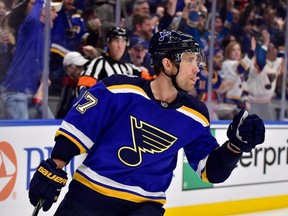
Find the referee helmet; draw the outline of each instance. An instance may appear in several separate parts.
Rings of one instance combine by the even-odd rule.
[[[118,27],[112,27],[108,30],[107,35],[107,40],[108,44],[110,42],[112,38],[124,38],[128,44],[128,34],[126,30],[126,29]]]

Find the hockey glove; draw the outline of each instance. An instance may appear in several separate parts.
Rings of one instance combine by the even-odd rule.
[[[44,199],[45,201],[44,205],[43,206],[43,211],[48,211],[54,202],[56,202],[60,193],[62,188],[66,185],[67,179],[67,173],[61,169],[56,169],[57,166],[55,162],[51,159],[47,159],[42,161],[30,182],[29,192],[29,196],[30,202],[35,207],[40,199]]]
[[[255,114],[249,115],[247,111],[244,109],[239,112],[239,113],[235,115],[232,122],[229,126],[227,133],[230,142],[230,146],[234,151],[239,152],[250,152],[255,146],[264,142],[265,136],[265,127],[262,119],[260,118]]]

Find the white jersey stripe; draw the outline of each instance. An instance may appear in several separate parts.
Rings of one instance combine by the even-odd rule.
[[[101,70],[103,67],[104,61],[102,60],[104,59],[100,60],[96,66],[96,68],[94,72],[92,73],[94,73],[93,76],[95,78],[98,80],[99,75],[101,71]],[[94,67],[94,64],[93,65]],[[90,75],[91,77],[91,74]]]
[[[90,139],[85,134],[80,131],[73,125],[65,121],[63,121],[60,128],[61,128],[67,131],[72,135],[75,137],[77,137],[78,140],[80,140],[82,145],[84,145],[85,148],[90,149],[94,144],[94,142]]]
[[[117,74],[131,75],[135,75],[139,76],[141,72],[141,70],[137,67],[136,66],[129,63],[125,63],[113,61],[109,57],[105,56],[101,56],[97,58],[91,61],[91,62],[87,67],[87,69],[80,75],[83,76],[89,76],[93,77],[97,80],[102,79],[106,77],[108,77],[116,73]]]
[[[113,64],[114,70],[115,70],[117,74],[124,74],[123,71],[122,69],[121,71],[121,67],[120,69],[119,64],[115,64],[117,63]]]
[[[119,183],[110,179],[100,175],[93,171],[88,167],[87,167],[83,164],[81,164],[78,168],[78,170],[86,175],[91,179],[103,185],[105,185],[109,187],[117,188],[120,190],[124,190],[122,189],[129,191],[133,193],[137,193],[143,196],[158,197],[165,197],[165,193],[160,191],[161,192],[152,192],[146,191],[141,188],[137,186],[131,186]]]
[[[113,93],[132,93],[140,95],[144,97],[149,100],[151,99],[147,96],[147,94],[140,88],[135,87],[137,86],[129,85],[115,85],[117,86],[112,86],[108,87],[108,91],[109,90]]]

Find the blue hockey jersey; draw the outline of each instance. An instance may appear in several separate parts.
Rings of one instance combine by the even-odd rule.
[[[211,134],[208,110],[204,104],[185,92],[179,92],[176,100],[169,104],[155,99],[150,88],[150,82],[137,77],[129,77],[125,75],[113,75],[100,81],[86,92],[79,102],[75,104],[63,121],[55,137],[60,135],[66,137],[80,149],[80,153],[86,152],[87,156],[83,163],[75,172],[73,181],[76,181],[101,194],[138,203],[148,201],[164,204],[166,200],[165,192],[170,185],[177,162],[177,154],[179,149],[183,148],[191,167],[205,180],[205,163],[209,154],[219,146],[216,140]]]

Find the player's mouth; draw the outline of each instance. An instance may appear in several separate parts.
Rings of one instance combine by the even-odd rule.
[[[200,79],[197,75],[196,77],[191,78],[191,80],[192,80],[194,84]]]

